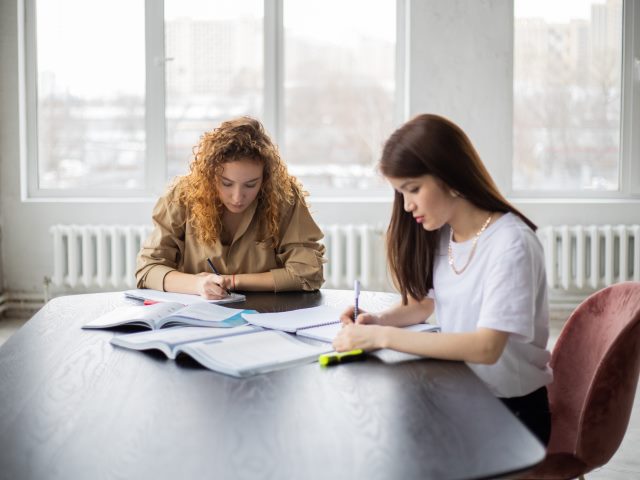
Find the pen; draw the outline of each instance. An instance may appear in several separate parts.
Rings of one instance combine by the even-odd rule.
[[[354,319],[353,317],[354,322],[354,324],[358,315],[359,303],[360,288],[360,284],[359,280],[355,280],[354,283],[354,293],[355,297],[354,312]]]
[[[212,270],[215,274],[220,276],[220,274],[214,265],[210,258],[205,259]],[[227,295],[230,295],[230,291],[229,290],[225,288]]]
[[[331,353],[323,354],[318,357],[318,361],[321,366],[327,366],[354,361],[360,360],[364,359],[364,351],[360,349],[344,352],[335,352]]]

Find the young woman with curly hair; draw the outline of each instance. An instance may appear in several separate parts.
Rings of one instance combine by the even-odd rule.
[[[315,290],[322,286],[324,246],[318,243],[323,234],[310,215],[301,185],[290,175],[278,152],[260,122],[247,116],[224,122],[217,128],[203,134],[195,151],[189,174],[179,178],[158,201],[153,212],[154,229],[139,253],[136,277],[138,287],[184,293],[198,294],[208,299],[223,298],[229,290],[266,291]],[[208,263],[209,258],[218,273],[213,273]]]
[[[468,137],[457,125],[438,115],[423,114],[413,119],[394,132],[385,144],[380,163],[380,170],[396,191],[387,236],[387,256],[391,272],[403,298],[400,305],[376,314],[361,312],[353,322],[354,308],[348,308],[341,317],[344,326],[333,342],[336,350],[387,348],[438,359],[464,361],[545,445],[550,435],[550,417],[546,386],[553,380],[549,364],[550,354],[546,348],[549,333],[547,292],[543,250],[535,232],[536,226],[504,198],[495,185]],[[437,334],[414,332],[399,327],[424,322],[434,311],[442,332]]]

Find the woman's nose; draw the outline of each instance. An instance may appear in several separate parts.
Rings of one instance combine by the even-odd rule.
[[[409,200],[405,199],[404,202],[404,209],[406,212],[410,212],[414,210],[415,206],[415,204]]]

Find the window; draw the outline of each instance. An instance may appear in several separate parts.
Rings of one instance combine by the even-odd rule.
[[[384,140],[402,119],[394,116],[400,102],[396,82],[396,1],[282,0],[168,0],[153,2],[116,0],[102,4],[72,0],[26,0],[28,111],[28,136],[28,195],[34,197],[148,196],[158,194],[173,176],[186,173],[193,149],[203,132],[230,118],[248,114],[261,119],[283,153],[292,172],[300,177],[307,189],[363,188],[369,190],[382,184],[373,168]]]
[[[79,0],[61,0],[56,2],[39,2],[35,19],[37,54],[37,138],[33,139],[37,147],[37,184],[40,189],[50,190],[110,188],[115,189],[135,189],[144,186],[145,131],[144,127],[145,113],[144,28],[144,1],[116,0],[104,3],[86,2]],[[118,25],[115,36],[113,25]],[[128,11],[127,15],[119,15],[123,11]]]
[[[568,2],[529,0],[515,0],[514,47],[514,148],[512,181],[514,191],[584,193],[589,191],[614,192],[623,190],[620,180],[624,165],[622,152],[623,44],[623,0],[587,0]]]
[[[209,130],[224,120],[242,115],[249,115],[262,119],[264,80],[263,55],[264,50],[263,29],[264,14],[262,0],[242,1],[227,0],[203,1],[165,0],[164,22],[166,53],[166,140],[169,177],[185,173],[192,149],[203,132]]]
[[[394,129],[395,71],[395,2],[389,0],[374,2],[366,0],[284,0],[284,33],[285,55],[284,84],[284,150],[291,163],[291,170],[303,181],[306,188],[338,187],[359,189],[381,184],[381,178],[374,171],[384,141]]]

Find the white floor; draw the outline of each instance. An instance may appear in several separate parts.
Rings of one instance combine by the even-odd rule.
[[[629,425],[624,439],[617,452],[607,465],[587,475],[587,479],[610,480],[626,480],[632,478],[640,478],[640,441],[640,387],[635,397],[634,406]],[[18,329],[28,320],[23,318],[0,318],[0,346]],[[563,325],[570,312],[556,311],[552,313],[550,348],[554,344]]]

